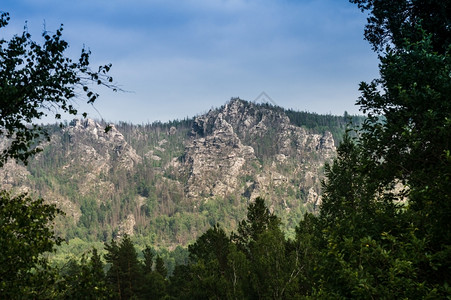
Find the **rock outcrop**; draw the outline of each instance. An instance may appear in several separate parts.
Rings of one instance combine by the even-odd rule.
[[[131,170],[136,165],[140,163],[142,159],[130,145],[125,140],[123,134],[118,131],[113,123],[108,125],[108,129],[103,125],[90,119],[80,120],[75,118],[64,131],[68,134],[72,146],[67,152],[67,156],[73,156],[72,162],[91,164],[93,161],[92,169],[94,173],[98,174],[107,168],[116,167]]]
[[[186,167],[188,168],[189,176],[187,184],[187,197],[193,197],[226,196],[237,189],[238,181],[238,177],[247,172],[243,168],[246,163],[256,160],[253,147],[243,145],[233,128],[224,118],[223,114],[219,113],[213,120],[212,128],[210,133],[202,132],[202,137],[196,138],[189,142],[186,148],[184,158]],[[206,120],[199,118],[195,122],[196,126],[200,126]]]
[[[294,162],[316,173],[323,163],[334,155],[336,150],[331,132],[320,134],[308,133],[305,129],[292,125],[289,119],[283,112],[269,107],[265,108],[239,99],[233,99],[222,108],[213,110],[195,119],[191,134],[192,138],[187,143],[184,158],[184,166],[188,173],[188,179],[186,189],[188,197],[194,198],[219,196],[223,197],[241,188],[243,194],[247,193],[252,198],[262,195],[268,195],[267,190],[274,186],[278,186],[288,182],[287,178],[277,172],[277,169]],[[319,176],[308,185],[302,187],[308,194],[309,188],[314,188],[315,192],[319,192]],[[250,183],[246,186],[239,186],[239,177],[251,177]],[[262,161],[275,161],[279,166],[274,165],[262,169]]]

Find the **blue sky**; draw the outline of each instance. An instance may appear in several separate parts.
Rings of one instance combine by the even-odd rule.
[[[203,113],[226,102],[233,96],[253,101],[263,90],[280,106],[309,112],[341,114],[345,111],[355,114],[359,111],[354,104],[359,95],[358,88],[359,81],[369,81],[378,76],[377,57],[363,38],[363,33],[366,17],[353,5],[343,0],[118,0],[2,0],[0,10],[10,12],[11,24],[0,30],[0,37],[6,38],[21,32],[26,22],[33,39],[40,41],[42,30],[54,31],[64,23],[63,36],[70,45],[67,55],[75,59],[84,45],[92,51],[91,62],[93,66],[108,63],[114,64],[111,73],[122,88],[130,92],[122,93],[100,90],[101,96],[94,105],[99,112],[80,103],[80,110],[86,109],[93,118],[103,118],[109,121],[129,121],[135,123],[172,120]]]

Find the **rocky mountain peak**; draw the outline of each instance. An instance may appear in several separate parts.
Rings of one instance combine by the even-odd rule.
[[[141,162],[142,158],[136,154],[136,152],[126,141],[122,133],[118,131],[114,124],[108,125],[109,130],[105,130],[105,126],[91,119],[74,119],[64,131],[70,136],[70,140],[73,145],[68,151],[67,155],[75,157],[73,159],[82,158],[89,163],[93,161],[102,161],[105,167],[116,167],[128,169],[132,169],[137,164]]]
[[[210,196],[225,196],[232,191],[238,189],[239,178],[244,176],[250,178],[256,173],[256,169],[261,169],[265,160],[277,161],[281,164],[294,163],[300,164],[308,160],[311,164],[308,168],[313,169],[318,168],[326,160],[330,159],[335,153],[335,147],[332,133],[317,134],[309,133],[303,128],[292,125],[289,118],[282,109],[267,105],[261,105],[239,99],[235,97],[219,109],[211,110],[208,113],[195,118],[191,134],[192,138],[187,144],[185,152],[185,167],[188,171],[188,180],[187,189],[189,197]],[[285,181],[274,167],[267,168],[267,175],[253,178],[250,184],[254,187],[251,192],[243,190],[243,194],[256,196],[273,183]],[[316,163],[311,162],[311,157],[316,157]],[[319,182],[315,182],[316,188],[318,193]],[[287,157],[292,159],[286,162]]]
[[[237,98],[233,98],[227,103],[219,109],[210,110],[207,114],[195,118],[193,129],[193,135],[198,135],[203,136],[211,134],[222,126],[222,129],[232,130],[242,136],[249,132],[252,128],[255,131],[266,129],[269,123],[278,124],[289,124],[289,118],[284,114],[275,110],[272,110],[263,106]],[[224,128],[229,126],[232,128]]]

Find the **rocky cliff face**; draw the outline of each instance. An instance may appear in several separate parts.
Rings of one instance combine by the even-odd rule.
[[[278,170],[293,164],[298,164],[295,174],[286,174],[290,176],[305,176],[312,173],[317,174],[322,165],[333,156],[336,150],[331,132],[320,134],[309,133],[304,129],[290,124],[289,118],[282,112],[269,108],[259,107],[253,103],[237,99],[233,99],[223,107],[210,112],[195,119],[191,134],[192,138],[187,141],[184,160],[184,166],[188,172],[187,196],[193,198],[204,197],[226,196],[238,190],[243,194],[249,195],[251,199],[261,195],[267,195],[269,187],[289,182],[287,176],[282,174]],[[309,180],[304,182],[301,187],[307,191],[311,189],[315,193],[319,193],[319,176],[310,176]],[[240,177],[247,177],[245,185],[239,187]],[[310,201],[315,204],[315,200]]]
[[[118,131],[114,124],[110,124],[108,130],[102,125],[90,119],[82,120],[74,119],[62,133],[68,135],[70,142],[70,148],[67,149],[66,156],[71,157],[70,164],[77,165],[81,165],[87,169],[91,169],[93,173],[98,174],[112,167],[131,170],[142,161],[141,157],[137,155],[135,150],[126,142],[123,134]]]
[[[214,115],[209,114],[208,116],[196,118],[193,134],[200,133],[200,137],[196,137],[188,141],[185,151],[185,167],[188,171],[187,194],[188,197],[194,197],[224,196],[231,193],[237,189],[238,181],[238,177],[243,174],[250,174],[242,168],[247,164],[256,160],[255,152],[253,148],[243,144],[230,123],[228,123],[224,117],[223,113],[218,113]],[[211,127],[207,133],[207,128],[198,129],[205,126],[211,121]]]
[[[336,150],[331,132],[316,132],[294,125],[282,109],[266,105],[259,105],[238,99],[233,99],[222,107],[188,121],[144,126],[125,124],[111,125],[109,131],[105,132],[105,125],[91,120],[74,120],[63,128],[53,127],[51,141],[43,145],[44,151],[35,157],[27,167],[10,162],[0,173],[0,184],[2,188],[30,191],[58,204],[67,214],[66,222],[61,228],[67,238],[86,235],[104,240],[125,233],[132,234],[137,232],[153,237],[155,244],[166,245],[185,244],[217,222],[232,230],[244,215],[248,202],[259,196],[264,197],[272,209],[282,216],[287,225],[293,228],[306,210],[314,210],[320,203],[320,183],[324,162],[331,160]]]
[[[118,169],[132,171],[135,166],[141,163],[142,159],[130,145],[125,140],[123,134],[120,133],[113,124],[109,125],[109,129],[106,133],[105,126],[90,119],[84,120],[75,119],[63,130],[61,138],[65,138],[69,140],[64,155],[66,162],[62,167],[62,173],[66,173],[73,180],[77,183],[79,193],[83,195],[94,191],[95,195],[107,195],[114,191],[114,187],[108,177],[110,173],[114,173]],[[57,137],[51,141],[55,145],[60,142]],[[74,169],[79,171],[73,173]]]
[[[37,194],[50,202],[58,205],[66,214],[77,222],[82,214],[78,200],[60,192],[66,188],[60,185],[70,186],[78,196],[92,196],[99,200],[109,198],[114,191],[114,185],[107,177],[117,169],[132,171],[134,167],[142,161],[141,157],[137,155],[135,151],[125,140],[123,135],[118,131],[114,125],[110,125],[110,129],[107,133],[104,126],[90,119],[81,120],[75,119],[59,132],[52,135],[51,141],[41,145],[45,150],[37,155],[31,162],[32,167],[38,165],[53,169],[54,176],[46,178],[48,182],[42,185],[31,179],[41,178],[48,174],[42,174],[41,170],[33,170],[34,175],[24,166],[11,161],[0,172],[0,182],[1,188],[14,189],[18,192],[29,192]],[[61,182],[63,178],[65,183]]]
[[[295,155],[301,157],[305,152],[318,151],[327,156],[335,152],[335,147],[332,135],[329,131],[322,134],[313,134],[309,133],[303,128],[292,125],[287,115],[282,111],[273,109],[271,106],[259,106],[251,102],[244,101],[236,98],[233,99],[220,109],[212,110],[205,115],[197,117],[195,120],[192,133],[195,136],[205,136],[219,134],[223,132],[228,132],[233,133],[246,144],[256,147],[262,142],[262,138],[269,137],[273,148],[272,155],[283,154],[287,156]]]

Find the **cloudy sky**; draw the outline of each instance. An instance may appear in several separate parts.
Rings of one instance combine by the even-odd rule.
[[[365,16],[353,5],[344,0],[75,0],[1,0],[0,10],[10,12],[11,22],[7,27],[0,29],[0,38],[7,38],[14,34],[21,33],[26,22],[33,39],[40,41],[42,30],[54,31],[64,23],[63,35],[70,45],[67,55],[76,59],[84,45],[92,51],[92,66],[108,63],[113,63],[111,74],[126,93],[116,93],[100,89],[101,96],[95,104],[96,110],[88,108],[91,117],[115,121],[128,121],[136,123],[181,119],[205,112],[226,102],[233,96],[252,101],[264,91],[280,106],[309,112],[342,114],[345,110],[356,115],[358,108],[354,104],[359,95],[358,88],[359,81],[368,81],[378,76],[377,57],[363,38]],[[86,109],[85,105],[80,104],[80,109]]]

